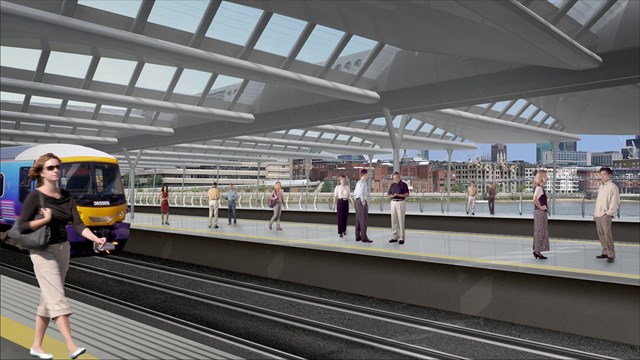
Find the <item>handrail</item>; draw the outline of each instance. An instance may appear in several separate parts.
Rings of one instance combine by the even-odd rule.
[[[523,191],[520,192],[519,210],[519,214],[520,216],[522,215],[523,201]]]

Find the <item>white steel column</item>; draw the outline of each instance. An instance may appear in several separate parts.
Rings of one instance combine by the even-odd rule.
[[[130,220],[133,221],[135,217],[135,170],[143,152],[143,150],[139,150],[134,160],[131,159],[128,151],[123,147],[123,151],[130,169],[129,184],[130,216]]]
[[[553,141],[551,142],[553,154],[553,168],[552,183],[551,206],[551,215],[555,215],[556,209],[556,186],[557,164],[557,154],[559,145],[559,141]]]
[[[449,213],[450,209],[450,205],[451,185],[451,163],[452,155],[454,150],[452,149],[447,149],[448,161],[447,183],[447,203],[446,212]]]

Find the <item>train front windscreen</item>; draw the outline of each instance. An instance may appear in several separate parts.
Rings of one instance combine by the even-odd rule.
[[[125,195],[118,164],[95,162],[76,162],[74,163],[63,163],[61,167],[60,188],[67,190],[72,194],[78,206],[90,207],[99,206],[112,206],[126,203]]]

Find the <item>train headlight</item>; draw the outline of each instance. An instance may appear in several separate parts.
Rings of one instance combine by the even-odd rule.
[[[123,211],[119,211],[117,217],[120,219],[122,219],[124,216],[125,215]]]
[[[109,216],[104,216],[102,217],[89,217],[90,221],[98,223],[107,223],[112,221],[113,219],[113,217]]]

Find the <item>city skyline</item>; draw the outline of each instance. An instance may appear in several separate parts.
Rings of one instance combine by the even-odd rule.
[[[637,135],[580,135],[581,140],[577,142],[577,151],[597,152],[612,151],[618,151],[625,146],[625,140],[633,138]],[[531,163],[536,163],[536,143],[529,144],[506,144],[508,149],[507,156],[508,161],[522,160]],[[466,161],[469,159],[473,160],[484,155],[490,155],[491,151],[491,144],[478,144],[478,149],[475,151],[454,151],[452,158],[453,161]],[[447,161],[447,153],[443,150],[429,150],[429,160],[438,161]],[[414,157],[421,151],[409,150],[408,155]],[[379,157],[385,159],[387,157]]]

